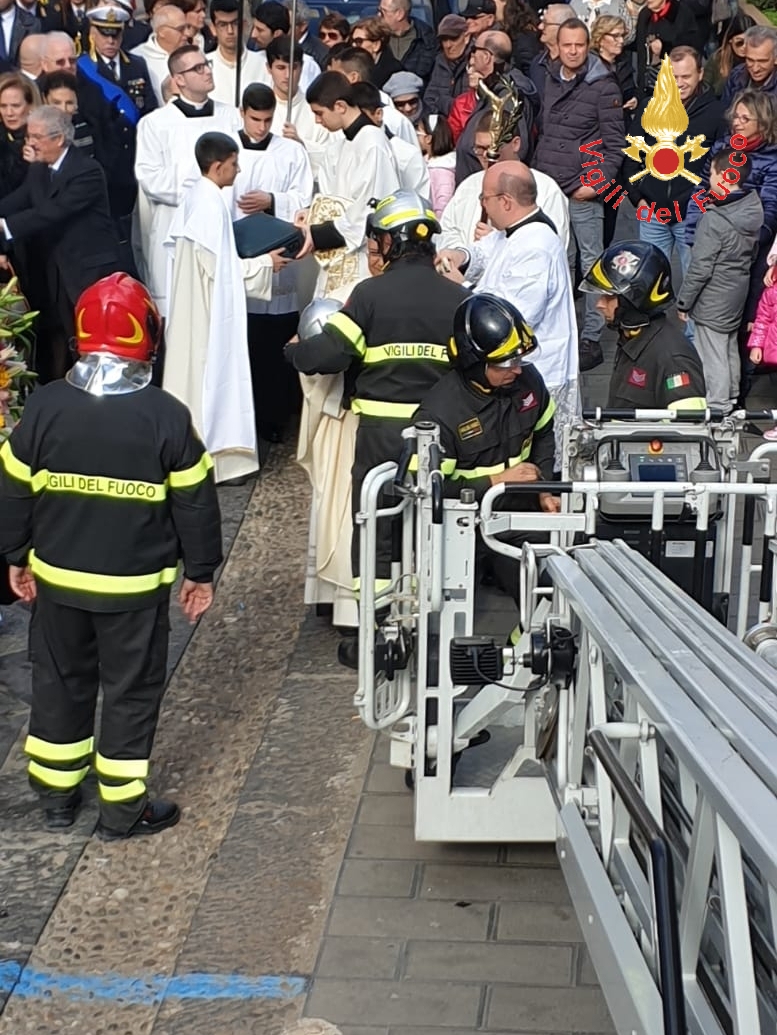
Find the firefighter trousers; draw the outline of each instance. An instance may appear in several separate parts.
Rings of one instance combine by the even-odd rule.
[[[30,724],[24,752],[30,757],[28,776],[44,808],[55,807],[74,798],[92,763],[97,773],[101,822],[111,830],[126,833],[141,815],[147,802],[146,782],[150,754],[165,686],[169,627],[169,599],[145,609],[115,613],[93,612],[58,604],[39,592],[30,625],[30,648],[32,663],[32,699]],[[101,726],[95,745],[95,712],[100,685],[104,693]]]

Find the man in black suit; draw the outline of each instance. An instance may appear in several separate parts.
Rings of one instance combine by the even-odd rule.
[[[105,176],[97,162],[81,154],[72,144],[74,132],[70,117],[58,108],[45,106],[31,110],[26,136],[36,155],[23,185],[0,202],[0,250],[7,255],[17,242],[36,240],[43,244],[46,268],[39,273],[46,282],[49,304],[41,322],[48,332],[40,343],[39,372],[43,381],[63,376],[69,366],[68,343],[74,334],[73,311],[80,294],[98,279],[122,269],[117,235],[110,215]],[[0,256],[0,268],[7,265],[7,258]]]
[[[41,24],[38,18],[15,5],[15,0],[0,0],[0,61],[8,63],[14,67],[17,63],[18,50],[21,42],[26,36],[41,32]]]
[[[310,31],[310,22],[317,17],[317,12],[303,3],[299,3],[296,13],[295,36],[297,42],[304,52],[315,60],[321,69],[325,68],[329,54],[329,50],[321,40]],[[286,6],[291,7],[291,0],[286,0]]]

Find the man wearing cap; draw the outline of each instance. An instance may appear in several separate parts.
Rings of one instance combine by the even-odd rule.
[[[463,18],[467,20],[469,35],[473,39],[482,32],[492,28],[496,21],[496,6],[494,0],[470,0],[463,13]]]
[[[423,96],[423,105],[426,112],[448,115],[453,99],[468,90],[467,66],[471,49],[469,31],[469,24],[461,15],[449,14],[443,17],[439,23],[437,33],[440,44],[441,51],[436,57],[429,81]]]
[[[124,25],[129,21],[129,14],[122,8],[114,6],[100,6],[90,10],[87,15],[89,26],[89,49],[79,57],[78,66],[83,75],[99,88],[105,100],[118,115],[114,120],[113,126],[117,149],[116,158],[108,180],[109,199],[120,240],[125,246],[128,260],[130,248],[131,216],[137,196],[137,186],[134,174],[136,151],[136,126],[141,116],[155,109],[157,105],[145,60],[122,53],[121,46]]]
[[[410,17],[411,0],[381,0],[378,10],[379,16],[391,33],[389,44],[390,50],[406,71],[414,73],[426,81],[430,76],[437,52],[437,41],[433,29],[419,20]]]

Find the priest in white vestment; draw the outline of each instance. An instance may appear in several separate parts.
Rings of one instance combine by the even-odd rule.
[[[270,299],[273,272],[288,263],[277,251],[254,259],[241,259],[237,254],[231,218],[222,188],[233,185],[238,169],[238,146],[233,138],[221,133],[206,133],[196,142],[196,160],[202,176],[188,189],[165,242],[170,259],[169,314],[167,326],[163,387],[189,407],[195,425],[214,460],[216,482],[243,482],[259,468],[247,341],[246,296]]]
[[[354,285],[369,275],[365,229],[371,200],[387,197],[399,188],[399,180],[388,138],[354,103],[348,79],[336,72],[326,72],[309,88],[306,98],[317,119],[337,141],[325,152],[319,176],[320,196],[314,199],[310,214],[300,214],[303,226],[310,220],[302,253],[324,254],[315,295],[347,300]],[[333,603],[335,624],[356,625],[358,620],[350,563],[350,529],[341,516],[350,512],[350,469],[352,465],[357,419],[351,411],[342,410],[343,375],[301,377],[304,399],[297,458],[311,476],[315,506],[311,513],[310,545],[305,599],[307,603]]]
[[[580,415],[580,399],[578,385],[578,336],[571,280],[564,246],[555,227],[537,205],[537,187],[531,170],[521,162],[499,162],[484,174],[481,198],[494,230],[466,249],[438,250],[440,266],[452,268],[454,279],[463,279],[458,270],[463,269],[467,280],[475,284],[475,291],[491,293],[508,300],[519,310],[540,344],[541,354],[535,363],[556,403],[554,426],[556,433],[556,470],[561,471],[564,426]]]
[[[241,126],[237,108],[211,100],[208,95],[213,86],[213,76],[204,55],[196,47],[184,47],[177,51],[172,63],[171,75],[179,95],[163,107],[144,117],[138,125],[135,173],[142,196],[138,203],[139,230],[140,274],[163,315],[167,317],[167,256],[164,246],[171,224],[187,188],[199,181],[200,175],[194,155],[196,140],[206,132],[236,133]]]
[[[474,173],[462,181],[444,210],[440,219],[441,233],[436,240],[438,249],[466,248],[494,229],[490,224],[482,222],[482,206],[480,199],[483,187],[483,179],[489,164],[486,154],[490,144],[491,113],[487,112],[481,118],[476,131],[474,147],[483,171]],[[551,177],[532,169],[537,188],[537,205],[553,223],[564,247],[569,247],[569,201]],[[521,138],[517,136],[501,146],[499,161],[515,161],[520,151]]]

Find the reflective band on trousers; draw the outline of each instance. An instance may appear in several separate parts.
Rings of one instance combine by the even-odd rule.
[[[144,794],[146,790],[146,784],[141,780],[137,779],[118,785],[110,785],[98,780],[98,788],[101,799],[107,802],[117,802],[130,801],[138,798]]]
[[[48,787],[59,790],[68,790],[80,784],[89,773],[89,765],[73,770],[54,769],[40,764],[32,759],[28,764],[28,771],[29,775]]]
[[[23,749],[25,753],[43,761],[54,762],[75,762],[90,755],[94,747],[94,737],[89,737],[77,742],[62,744],[49,742],[28,734]]]
[[[149,769],[149,759],[140,759],[126,760],[106,758],[98,752],[95,756],[95,769],[100,777],[117,780],[124,780],[143,779],[147,778]]]
[[[448,364],[448,355],[446,347],[438,344],[420,343],[389,343],[381,345],[368,346],[363,356],[364,365],[377,364],[400,360],[428,360]]]
[[[160,571],[142,575],[124,576],[99,574],[56,567],[43,561],[31,550],[29,556],[29,567],[36,577],[49,584],[71,590],[99,594],[129,595],[150,592],[164,585],[173,585],[177,576],[177,567],[164,568]]]
[[[351,403],[351,408],[354,413],[367,416],[406,419],[410,419],[418,408],[419,403],[394,403],[360,399],[354,399]]]

